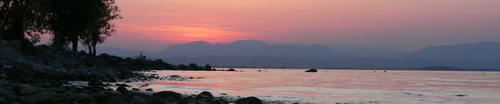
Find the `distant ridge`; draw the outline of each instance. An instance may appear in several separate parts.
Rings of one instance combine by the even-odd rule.
[[[332,49],[324,47],[320,45],[307,45],[285,44],[271,44],[256,40],[240,40],[227,43],[220,43],[212,44],[207,42],[201,41],[175,45],[169,47],[161,53],[165,54],[165,57],[196,57],[219,56],[243,56],[250,57],[263,56],[280,57],[303,58],[313,58],[336,57],[343,57],[348,56],[342,53]]]
[[[494,42],[479,42],[481,43],[465,44],[455,45],[439,46],[426,48],[419,51],[414,54],[413,58],[421,59],[434,60],[471,60],[469,61],[475,60],[473,61],[482,60],[500,60],[500,43]]]
[[[175,45],[169,47],[163,51],[156,53],[144,52],[149,57],[166,59],[169,63],[180,64],[192,63],[205,64],[209,64],[217,66],[231,66],[254,67],[264,67],[309,68],[313,67],[320,68],[381,68],[408,69],[419,69],[426,68],[438,70],[440,69],[453,70],[472,70],[479,69],[483,70],[500,69],[500,43],[494,42],[483,42],[468,44],[464,44],[440,46],[435,46],[426,48],[405,56],[395,57],[360,57],[346,53],[339,52],[335,49],[326,48],[320,45],[273,44],[255,40],[241,40],[228,43],[210,43],[202,41],[193,42]],[[119,52],[118,56],[136,56],[141,52],[108,47],[102,49],[103,52],[115,54]]]

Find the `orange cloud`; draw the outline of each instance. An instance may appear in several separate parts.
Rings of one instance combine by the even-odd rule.
[[[245,39],[249,39],[251,35],[248,34],[243,32],[234,31],[229,28],[222,27],[218,26],[214,26],[201,24],[197,24],[195,25],[183,25],[161,26],[145,26],[135,30],[139,31],[144,32],[150,36],[155,38],[159,38],[161,40],[173,41],[177,43],[180,43],[196,41],[205,41],[214,43],[223,42],[227,42],[235,40]]]

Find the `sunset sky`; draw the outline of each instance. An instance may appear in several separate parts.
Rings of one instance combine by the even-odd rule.
[[[376,47],[406,50],[415,50],[429,46],[479,42],[486,41],[495,41],[500,42],[500,0],[117,0],[122,12],[123,19],[116,21],[118,32],[104,44],[108,46],[137,50],[154,51],[162,50],[169,45],[197,41],[205,41],[213,43],[228,42],[236,40],[261,40],[272,43],[317,44],[329,46]]]

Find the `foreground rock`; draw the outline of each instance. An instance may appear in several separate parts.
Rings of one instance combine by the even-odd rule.
[[[226,71],[237,71],[233,68],[231,68]]]
[[[197,95],[186,96],[176,92],[168,91],[153,93],[151,88],[146,92],[140,92],[138,88],[131,88],[132,92],[128,90],[130,86],[124,84],[120,84],[113,86],[109,84],[105,84],[102,82],[117,82],[132,79],[136,81],[156,79],[161,77],[150,75],[145,75],[134,71],[139,71],[161,69],[167,69],[172,66],[163,62],[160,60],[156,60],[124,58],[104,54],[97,56],[93,56],[83,53],[75,53],[65,50],[56,50],[48,46],[35,46],[31,54],[23,53],[20,49],[19,42],[13,41],[6,41],[0,40],[0,104],[227,104],[230,102],[219,97],[215,97],[209,92],[203,92]],[[179,80],[187,79],[180,76],[170,76],[174,79]],[[85,82],[86,83],[73,84],[69,81]],[[111,87],[117,87],[117,89],[111,89]],[[251,98],[249,101],[254,102]]]
[[[161,91],[163,92],[159,92],[152,95],[155,97],[157,97],[165,100],[169,102],[175,102],[177,104],[182,104],[187,103],[184,100],[183,95],[179,93],[171,91]]]
[[[259,98],[253,97],[242,98],[235,101],[229,101],[221,97],[215,97],[209,92],[203,92],[197,95],[185,95],[171,91],[163,91],[151,94],[133,91],[124,91],[120,92],[115,90],[103,87],[88,87],[80,88],[69,86],[64,87],[56,83],[50,82],[31,83],[27,84],[0,80],[0,104],[228,104],[232,103],[239,104],[264,104]]]
[[[200,102],[204,102],[208,103],[214,101],[214,96],[209,92],[205,91],[197,95],[195,99]]]
[[[236,101],[236,104],[263,104],[261,100],[259,98],[255,97],[246,97],[248,98],[243,98]]]

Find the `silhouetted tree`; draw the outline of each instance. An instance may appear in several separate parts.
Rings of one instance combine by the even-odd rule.
[[[190,63],[189,65],[189,69],[192,70],[197,70],[201,68],[195,63]]]
[[[181,64],[179,66],[178,64],[178,69],[181,70],[187,70],[189,67],[187,65]]]
[[[155,65],[160,65],[158,66],[162,69],[161,70],[169,69],[173,69],[174,67],[174,66],[168,63],[163,61],[164,60],[158,59],[154,60],[153,63]]]
[[[0,39],[9,40],[18,40],[22,42],[23,46],[30,45],[35,42],[38,42],[41,34],[45,33],[46,23],[47,17],[49,14],[48,10],[45,5],[48,5],[48,0],[0,0]]]
[[[51,31],[53,32],[53,47],[61,48],[70,43],[72,44],[72,48],[74,52],[78,52],[78,45],[81,40],[83,44],[89,47],[89,53],[95,56],[96,54],[95,48],[96,44],[104,42],[105,38],[111,35],[114,31],[114,25],[109,21],[120,18],[119,13],[118,15],[119,10],[114,0],[50,0],[52,14],[49,22]]]
[[[93,12],[90,24],[88,26],[84,36],[82,36],[82,44],[88,47],[89,54],[94,55],[96,55],[96,48],[97,44],[103,43],[106,38],[112,35],[113,32],[115,32],[115,27],[111,22],[112,20],[119,19],[121,18],[119,14],[119,9],[114,0],[98,0],[98,2],[96,2],[91,6],[87,8],[92,9],[92,10],[96,12]]]
[[[50,28],[53,33],[53,46],[58,47],[56,48],[61,48],[70,42],[73,46],[72,48],[75,53],[78,47],[78,42],[80,37],[84,32],[88,26],[88,24],[92,22],[91,19],[93,12],[97,12],[86,7],[92,7],[96,4],[92,4],[96,0],[50,0],[52,14],[50,18]]]
[[[204,68],[206,70],[212,70],[212,66],[208,64],[206,64]]]

